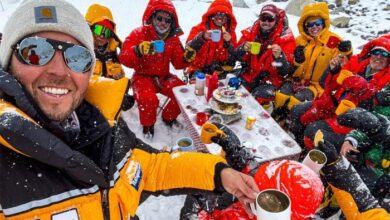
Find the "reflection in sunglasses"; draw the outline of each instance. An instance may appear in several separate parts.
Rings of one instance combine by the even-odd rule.
[[[19,61],[25,64],[33,66],[43,66],[47,64],[51,61],[55,54],[56,50],[62,51],[65,63],[73,72],[84,73],[90,70],[93,62],[93,57],[91,52],[86,48],[82,46],[55,40],[45,38],[37,37],[28,37],[23,39],[17,44],[12,47],[16,53],[16,56]]]

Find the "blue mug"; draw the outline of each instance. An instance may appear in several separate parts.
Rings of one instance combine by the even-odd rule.
[[[228,84],[229,87],[234,87],[232,88],[238,89],[240,86],[242,82],[241,79],[240,79],[236,77],[232,77],[234,78],[230,78]]]
[[[172,146],[172,150],[187,151],[197,151],[194,145],[194,144],[193,140],[189,137],[184,137],[177,139],[176,144],[173,148]]]
[[[155,40],[154,42],[153,40],[154,51],[155,49],[156,53],[162,53],[164,52],[165,42],[162,40]]]

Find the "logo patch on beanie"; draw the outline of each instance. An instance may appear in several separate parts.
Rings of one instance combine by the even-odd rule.
[[[37,24],[40,23],[58,23],[57,21],[56,8],[53,6],[40,6],[34,8],[35,16],[35,21]]]

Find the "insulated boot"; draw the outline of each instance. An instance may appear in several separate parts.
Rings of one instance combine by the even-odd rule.
[[[145,137],[145,138],[149,139],[153,138],[154,134],[154,125],[150,126],[143,126],[143,133]]]
[[[288,100],[289,100],[290,96],[282,93],[280,92],[276,92],[275,94],[274,105],[275,109],[277,109],[283,107]]]

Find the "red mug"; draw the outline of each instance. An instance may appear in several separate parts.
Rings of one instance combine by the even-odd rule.
[[[208,120],[210,116],[210,114],[206,112],[198,112],[196,115],[196,124],[200,126],[201,126],[208,121]]]

